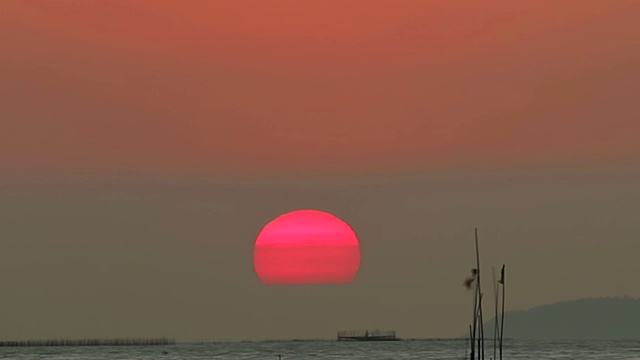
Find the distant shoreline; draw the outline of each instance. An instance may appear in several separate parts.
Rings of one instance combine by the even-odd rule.
[[[25,340],[8,340],[0,341],[0,347],[55,347],[104,346],[159,346],[188,344],[189,345],[225,343],[279,343],[302,342],[339,342],[335,339],[280,339],[256,340],[200,341],[177,341],[173,339],[157,338],[159,339],[55,339],[43,340],[39,339]],[[395,340],[408,342],[413,341],[441,341],[452,342],[467,341],[467,339],[461,338],[398,338]]]
[[[240,342],[241,343],[265,343],[288,342],[339,342],[334,338],[332,339],[329,338],[325,339],[279,339],[257,340],[250,340],[228,341],[212,341],[212,343]],[[396,338],[395,341],[469,341],[465,338],[451,338],[445,337],[443,338]],[[207,342],[183,342],[186,343],[209,343]]]
[[[155,346],[172,345],[176,343],[175,339],[161,338],[121,338],[119,339],[58,339],[36,340],[10,340],[0,341],[0,347],[49,347],[72,346],[76,347],[81,346]]]

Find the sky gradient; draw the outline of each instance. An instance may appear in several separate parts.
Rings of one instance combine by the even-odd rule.
[[[421,168],[490,167],[553,164],[627,162],[639,158],[640,113],[634,101],[639,84],[636,1],[582,1],[578,8],[573,2],[537,1],[533,4],[504,2],[384,1],[372,5],[367,1],[250,2],[216,1],[169,2],[157,1],[59,1],[4,1],[1,32],[2,109],[0,169],[5,173],[192,174],[259,174],[389,171]]]
[[[635,277],[638,272],[640,181],[640,51],[637,1],[482,1],[146,1],[57,1],[5,0],[0,6],[0,281],[3,295],[0,306],[0,338],[167,336],[185,340],[228,340],[281,338],[333,338],[337,329],[392,328],[402,337],[454,337],[467,330],[470,296],[461,284],[473,263],[473,227],[479,227],[487,272],[506,262],[510,284],[507,308],[522,309],[548,302],[592,296],[640,295]],[[281,213],[302,208],[316,208],[334,213],[355,228],[362,245],[362,266],[352,284],[272,287],[263,285],[252,270],[253,241],[261,227]]]

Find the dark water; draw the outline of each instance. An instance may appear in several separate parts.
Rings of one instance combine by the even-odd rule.
[[[389,360],[410,359],[465,359],[467,343],[460,341],[410,341],[388,342],[320,342],[264,342],[240,343],[182,344],[163,346],[115,347],[42,347],[20,348],[0,348],[0,359],[81,359],[85,360],[128,359],[132,360],[145,359],[216,359],[233,360],[237,359],[276,360],[280,354],[283,360],[346,359],[362,360],[371,359]],[[640,359],[640,340],[638,341],[510,341],[504,348],[503,359],[617,359]],[[485,359],[493,358],[492,344],[486,344]]]

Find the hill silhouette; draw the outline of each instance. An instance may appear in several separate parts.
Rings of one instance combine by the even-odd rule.
[[[505,338],[522,339],[566,339],[570,340],[581,339],[623,340],[640,338],[640,299],[625,296],[613,298],[591,298],[561,302],[540,306],[524,311],[513,311],[505,313]],[[494,318],[485,323],[485,338],[491,338],[493,333]],[[486,307],[484,311],[492,311]]]

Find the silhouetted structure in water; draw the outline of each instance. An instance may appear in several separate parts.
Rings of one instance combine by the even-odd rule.
[[[0,341],[0,347],[20,347],[43,346],[148,346],[171,345],[175,344],[175,340],[165,338],[139,339],[133,338],[135,339],[59,339],[37,340],[26,340]]]
[[[385,331],[375,330],[371,332],[366,330],[364,331],[339,331],[337,335],[337,340],[340,341],[393,341],[398,340],[395,331]]]
[[[485,360],[484,336],[483,303],[483,293],[481,287],[480,258],[478,240],[478,232],[476,227],[475,232],[476,267],[471,270],[472,276],[465,281],[465,286],[469,289],[474,289],[473,311],[472,324],[469,325],[469,335],[470,349],[469,358],[472,360]],[[497,319],[497,315],[500,287],[502,290],[502,320],[500,325],[496,320],[495,322],[499,329],[494,329],[494,360],[497,352],[499,349],[499,358],[502,360],[503,326],[504,324],[504,278],[505,266],[502,267],[500,280],[496,281],[494,275],[494,294],[496,317]]]

